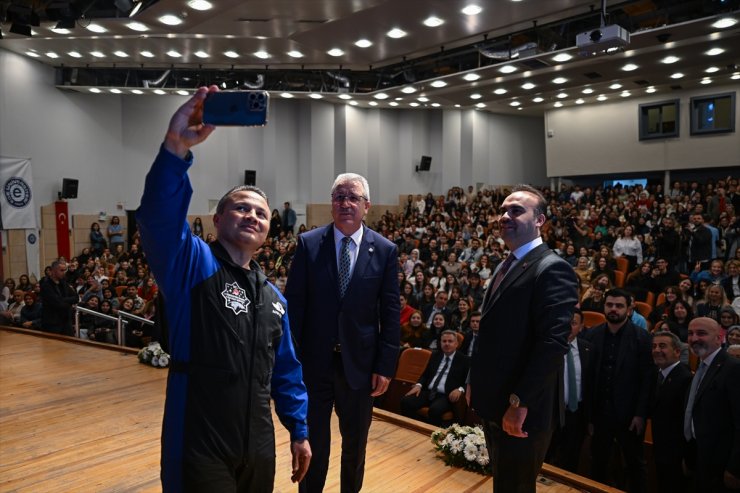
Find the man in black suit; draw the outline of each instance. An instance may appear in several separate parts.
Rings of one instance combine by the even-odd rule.
[[[426,322],[427,327],[431,327],[433,316],[437,313],[443,313],[448,320],[450,313],[447,307],[448,295],[446,291],[438,291],[435,295],[435,303],[422,308],[422,319]]]
[[[519,185],[504,201],[501,207],[501,236],[511,253],[497,268],[483,301],[478,346],[473,354],[467,398],[482,420],[487,444],[492,456],[495,493],[518,492],[535,492],[537,477],[544,459],[554,426],[559,417],[561,395],[557,391],[573,311],[577,301],[576,277],[573,268],[542,242],[539,231],[545,222],[546,201],[539,191],[529,186]]]
[[[483,315],[478,311],[473,311],[470,316],[470,329],[464,333],[464,339],[462,344],[459,349],[459,350],[469,358],[471,358],[475,351],[477,346],[481,316]]]
[[[606,322],[588,330],[585,337],[593,344],[592,384],[594,389],[589,408],[591,412],[590,427],[593,431],[592,446],[592,479],[605,483],[607,479],[607,469],[614,443],[619,447],[628,469],[628,491],[634,493],[646,491],[646,467],[643,445],[645,425],[649,404],[650,389],[655,376],[651,355],[651,342],[648,332],[634,325],[629,318],[631,294],[621,289],[613,289],[606,293],[605,308]]]
[[[654,333],[652,343],[652,358],[658,370],[652,394],[650,415],[652,423],[653,453],[656,469],[656,480],[659,493],[680,493],[686,491],[686,480],[683,473],[682,463],[686,449],[686,442],[683,436],[684,411],[687,394],[691,381],[691,372],[688,366],[680,362],[681,340],[674,334],[667,331]]]
[[[728,356],[722,347],[720,326],[716,321],[707,317],[701,317],[691,320],[688,329],[688,342],[692,352],[701,360],[689,391],[684,422],[684,436],[690,441],[687,465],[694,473],[693,491],[697,493],[721,493],[740,490],[740,360]]]
[[[429,407],[428,418],[430,423],[437,426],[444,426],[442,415],[452,409],[452,405],[458,401],[463,395],[465,382],[469,368],[469,359],[462,352],[458,351],[458,338],[456,332],[451,330],[444,330],[441,336],[441,351],[434,352],[419,380],[401,400],[401,409],[403,414],[412,418],[418,418],[417,411],[424,406]]]
[[[547,462],[572,472],[577,472],[583,440],[586,433],[588,412],[585,407],[590,401],[590,369],[592,350],[592,345],[584,339],[578,337],[583,327],[583,316],[581,310],[576,308],[571,321],[571,332],[568,339],[569,344],[568,353],[564,356],[563,391],[565,409],[563,426],[555,430],[547,455]]]
[[[311,466],[300,486],[300,492],[319,492],[323,490],[329,465],[332,407],[336,410],[342,436],[341,493],[358,492],[363,484],[366,446],[372,415],[373,399],[385,392],[395,371],[400,343],[400,309],[397,270],[398,254],[396,245],[363,224],[363,219],[370,207],[369,185],[364,177],[350,172],[336,177],[331,193],[333,223],[299,235],[286,288],[289,318],[297,343],[298,356],[302,363],[309,398],[308,418],[313,456]]]

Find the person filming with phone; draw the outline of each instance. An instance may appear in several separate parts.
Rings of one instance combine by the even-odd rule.
[[[292,481],[299,482],[307,471],[311,457],[307,421],[307,392],[292,342],[285,299],[268,280],[252,257],[265,241],[269,228],[270,209],[265,192],[254,186],[235,186],[219,200],[213,219],[218,239],[210,244],[191,234],[187,216],[192,190],[187,172],[194,160],[190,149],[206,140],[216,127],[203,123],[204,101],[219,90],[216,86],[202,87],[172,115],[162,146],[146,178],[145,188],[137,216],[143,247],[164,298],[169,330],[170,372],[168,380],[162,434],[161,480],[164,492],[273,492],[275,468],[275,440],[269,398],[273,398],[278,418],[289,431],[292,457]]]

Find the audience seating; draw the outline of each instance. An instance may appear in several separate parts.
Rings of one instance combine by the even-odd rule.
[[[655,304],[655,306],[659,306],[665,303],[665,294],[661,292],[662,293],[658,294]]]
[[[652,311],[652,306],[647,303],[638,301],[635,301],[635,307],[640,314],[647,319],[650,314]]]
[[[619,270],[614,271],[615,286],[620,288],[624,287],[625,277],[625,273]]]
[[[626,276],[628,272],[629,266],[629,262],[627,258],[620,256],[621,257],[616,257],[617,271],[622,272],[623,276]]]
[[[590,311],[583,311],[583,322],[586,329],[599,325],[606,322],[606,316],[602,313]]]
[[[399,360],[398,366],[395,377],[391,381],[388,389],[382,400],[382,407],[386,410],[400,414],[400,403],[401,399],[418,380],[421,376],[431,356],[431,351],[426,349],[414,348],[409,348],[402,351]]]
[[[655,295],[652,291],[648,291],[646,296],[645,303],[646,303],[652,307],[656,306],[655,305]]]

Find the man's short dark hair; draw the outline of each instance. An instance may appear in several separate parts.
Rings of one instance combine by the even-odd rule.
[[[619,288],[613,288],[606,292],[605,297],[620,297],[625,298],[627,306],[630,306],[632,302],[632,294],[627,291],[623,289]]]
[[[682,345],[679,337],[673,333],[669,331],[659,331],[652,334],[653,339],[657,337],[668,337],[671,341],[671,345],[673,349],[680,352],[682,349]]]
[[[511,193],[518,192],[526,192],[535,195],[537,199],[537,203],[535,207],[534,211],[536,215],[545,214],[547,209],[547,202],[543,194],[539,190],[535,188],[530,185],[524,184],[518,184],[512,189]]]
[[[471,312],[470,317],[482,317],[482,313],[480,311],[476,310],[476,311]]]
[[[235,187],[234,187],[225,193],[219,201],[217,205],[216,212],[218,214],[222,214],[224,210],[227,200],[231,198],[232,195],[239,192],[253,192],[265,199],[269,207],[269,200],[267,196],[264,191],[257,187],[252,185],[240,185]]]

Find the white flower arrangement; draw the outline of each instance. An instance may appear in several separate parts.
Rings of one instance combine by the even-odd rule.
[[[158,342],[153,342],[141,349],[138,353],[138,358],[140,363],[147,364],[159,368],[164,368],[169,365],[170,355],[163,350]]]
[[[481,427],[462,426],[454,424],[447,428],[439,429],[432,433],[431,440],[440,457],[446,465],[459,467],[485,475],[491,475],[490,459]]]

